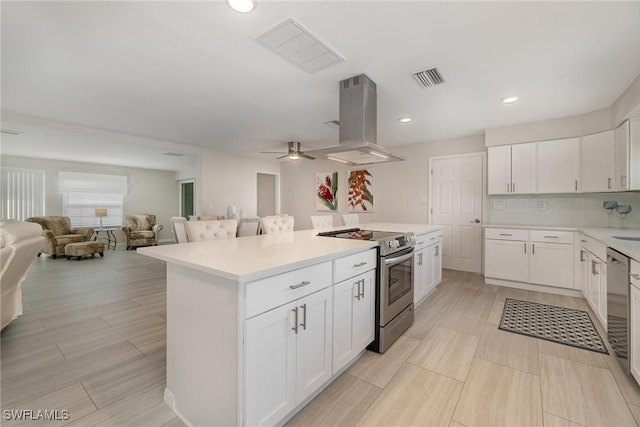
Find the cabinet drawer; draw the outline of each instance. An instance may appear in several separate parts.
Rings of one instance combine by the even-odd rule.
[[[592,253],[596,256],[601,260],[606,260],[607,258],[606,254],[607,246],[597,240],[590,237],[584,234],[578,234],[578,243],[585,249]]]
[[[573,244],[574,238],[573,232],[569,231],[562,231],[540,230],[530,230],[530,240],[533,242],[563,243],[568,244]]]
[[[443,236],[442,231],[435,231],[437,232],[433,232],[426,235],[426,244],[429,246],[442,242],[442,240]]]
[[[430,233],[423,233],[425,234],[420,234],[416,235],[416,240],[415,249],[416,251],[421,249],[427,246],[429,239]]]
[[[377,249],[372,249],[366,251],[334,260],[333,278],[333,282],[337,283],[370,270],[376,268]]]
[[[312,293],[332,285],[331,279],[332,273],[332,268],[331,261],[322,263],[248,283],[245,287],[246,305],[245,317],[249,318],[266,311]]]
[[[496,228],[485,228],[485,238],[489,239],[510,240],[524,241],[528,241],[529,237],[529,231],[525,229],[518,229]]]

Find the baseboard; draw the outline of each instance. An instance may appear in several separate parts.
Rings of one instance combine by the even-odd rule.
[[[164,402],[171,410],[175,412],[175,397],[174,393],[167,388],[165,388],[164,392],[164,396],[163,398]]]
[[[499,279],[489,278],[485,277],[485,283],[489,284],[534,291],[554,294],[575,297],[584,298],[581,290],[561,288],[549,286],[520,282],[511,281]]]

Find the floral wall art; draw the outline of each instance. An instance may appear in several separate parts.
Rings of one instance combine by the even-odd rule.
[[[348,212],[373,212],[374,205],[373,190],[373,171],[370,169],[363,169],[359,170],[350,170],[348,177]]]
[[[327,173],[325,172],[316,172],[316,210],[321,211],[338,211],[338,172]]]

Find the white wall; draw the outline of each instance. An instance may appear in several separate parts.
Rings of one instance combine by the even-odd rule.
[[[486,151],[482,134],[463,138],[400,146],[388,147],[393,153],[405,157],[407,161],[380,164],[368,167],[374,171],[374,213],[360,213],[360,223],[379,221],[414,223],[427,223],[429,174],[429,157]],[[282,162],[282,212],[295,216],[295,229],[311,229],[310,215],[329,214],[334,215],[334,225],[342,225],[340,214],[347,213],[347,170],[354,169],[333,161],[317,160],[299,160]],[[338,213],[318,212],[315,207],[315,181],[317,172],[335,172],[339,172],[338,205]]]
[[[199,201],[197,215],[225,215],[230,204],[242,210],[245,216],[257,216],[257,172],[280,174],[280,162],[272,160],[264,160],[232,155],[211,150],[204,151],[202,155],[200,177],[196,184],[196,191]]]
[[[614,103],[611,108],[613,123],[616,126],[626,119],[632,117],[640,117],[640,73],[630,84],[619,98]]]
[[[133,168],[89,163],[11,156],[2,155],[1,167],[11,167],[42,170],[45,172],[45,215],[62,215],[62,197],[58,190],[58,172],[63,171],[121,175],[128,176],[128,193],[124,198],[124,214],[141,213],[155,214],[157,222],[164,226],[160,236],[160,240],[173,240],[170,229],[169,217],[179,215],[178,186],[174,172],[148,169]],[[117,239],[119,243],[124,242],[124,236],[118,231]]]

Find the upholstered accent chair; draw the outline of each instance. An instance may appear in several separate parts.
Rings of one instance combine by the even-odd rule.
[[[358,214],[353,213],[355,214],[343,214],[342,217],[344,225],[347,226],[357,227],[359,224],[359,218]]]
[[[312,229],[325,229],[333,227],[333,215],[311,215],[310,217],[312,224]]]
[[[125,215],[124,225],[121,228],[126,238],[126,248],[127,250],[142,246],[154,246],[158,244],[159,234],[163,227],[159,224],[156,224],[156,216],[151,214],[133,214],[129,215]]]
[[[269,234],[285,232],[292,231],[294,230],[294,216],[284,216],[276,215],[274,216],[266,216],[262,218],[262,232],[265,234]]]
[[[236,238],[238,223],[236,219],[231,220],[219,220],[197,221],[189,221],[185,222],[186,231],[187,237],[189,242],[208,240]]]
[[[39,253],[51,254],[54,259],[59,255],[64,255],[64,248],[69,243],[73,243],[89,241],[95,230],[91,227],[84,227],[72,228],[70,218],[63,216],[43,216],[41,217],[35,217],[27,218],[26,221],[35,223],[40,225],[42,230],[42,234],[46,239],[46,243]]]
[[[46,239],[43,235],[41,226],[37,223],[16,221],[0,221],[0,284],[1,288],[0,301],[0,329],[2,329],[22,314],[22,285],[31,266],[42,248],[46,244]]]

